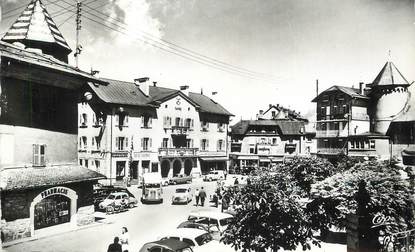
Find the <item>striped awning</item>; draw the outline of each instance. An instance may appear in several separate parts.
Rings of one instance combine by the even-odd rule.
[[[70,51],[72,51],[56,25],[48,13],[45,7],[40,0],[32,0],[23,12],[13,24],[1,40],[8,42],[13,42],[17,41],[22,42],[26,40],[43,42],[50,43],[54,43]]]

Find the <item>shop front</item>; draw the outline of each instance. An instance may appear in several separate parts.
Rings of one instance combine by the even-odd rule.
[[[66,228],[71,229],[81,226],[93,223],[95,220],[93,215],[94,211],[92,193],[93,195],[93,185],[100,179],[106,179],[103,175],[82,167],[50,167],[43,168],[5,169],[0,174],[5,182],[2,189],[1,200],[1,232],[5,243],[20,239],[27,237],[32,237],[59,228],[59,232]]]
[[[228,158],[225,156],[214,156],[210,157],[199,157],[200,162],[201,172],[202,174],[206,174],[213,170],[225,170],[227,169],[227,165]]]

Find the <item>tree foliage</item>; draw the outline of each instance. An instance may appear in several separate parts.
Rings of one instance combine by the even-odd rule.
[[[402,177],[402,172],[397,168],[386,163],[371,161],[372,162],[357,163],[348,170],[334,175],[312,186],[313,201],[308,206],[309,214],[317,218],[314,223],[319,223],[320,226],[334,225],[338,227],[345,227],[346,221],[346,216],[356,212],[357,208],[357,202],[355,196],[358,189],[358,185],[360,181],[365,181],[367,190],[370,196],[370,200],[367,207],[371,217],[379,213],[391,217],[395,225],[390,225],[386,228],[392,232],[413,228],[414,215],[413,214],[414,205],[409,182]]]
[[[318,242],[314,237],[307,218],[301,205],[301,200],[299,196],[300,189],[290,181],[288,177],[283,174],[262,174],[249,185],[243,188],[238,196],[241,202],[241,208],[237,210],[234,221],[230,224],[224,234],[222,241],[235,247],[235,249],[245,251],[266,251],[270,249],[276,251],[280,249],[291,250],[296,249],[297,246],[301,246],[305,250],[311,248],[311,244],[318,244]]]

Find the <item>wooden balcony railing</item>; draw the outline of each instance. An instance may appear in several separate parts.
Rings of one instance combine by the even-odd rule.
[[[174,157],[189,156],[189,157],[193,156],[197,156],[198,154],[199,149],[197,148],[159,148],[159,155],[163,157]]]

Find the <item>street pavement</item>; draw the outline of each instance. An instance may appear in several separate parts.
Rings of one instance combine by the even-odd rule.
[[[194,210],[203,208],[195,206],[195,198],[187,205],[171,205],[171,198],[176,188],[183,185],[175,185],[162,188],[164,201],[162,204],[152,204],[148,205],[139,203],[138,206],[125,212],[116,214],[109,215],[101,214],[104,218],[101,224],[70,232],[55,235],[14,245],[3,249],[6,252],[57,252],[106,252],[109,244],[112,243],[114,237],[121,235],[121,227],[127,227],[130,235],[130,252],[138,252],[142,245],[147,242],[157,240],[163,233],[176,228],[182,222],[186,220],[189,213]],[[204,187],[209,197],[214,191],[216,187],[216,182],[204,182],[199,179],[194,181],[191,185],[193,192],[197,188]],[[323,243],[321,248],[313,247],[311,251],[346,251],[345,245]],[[132,186],[130,190],[139,200],[142,190]],[[220,210],[209,206],[207,199],[204,208],[218,211]],[[302,251],[300,247],[296,251]]]

